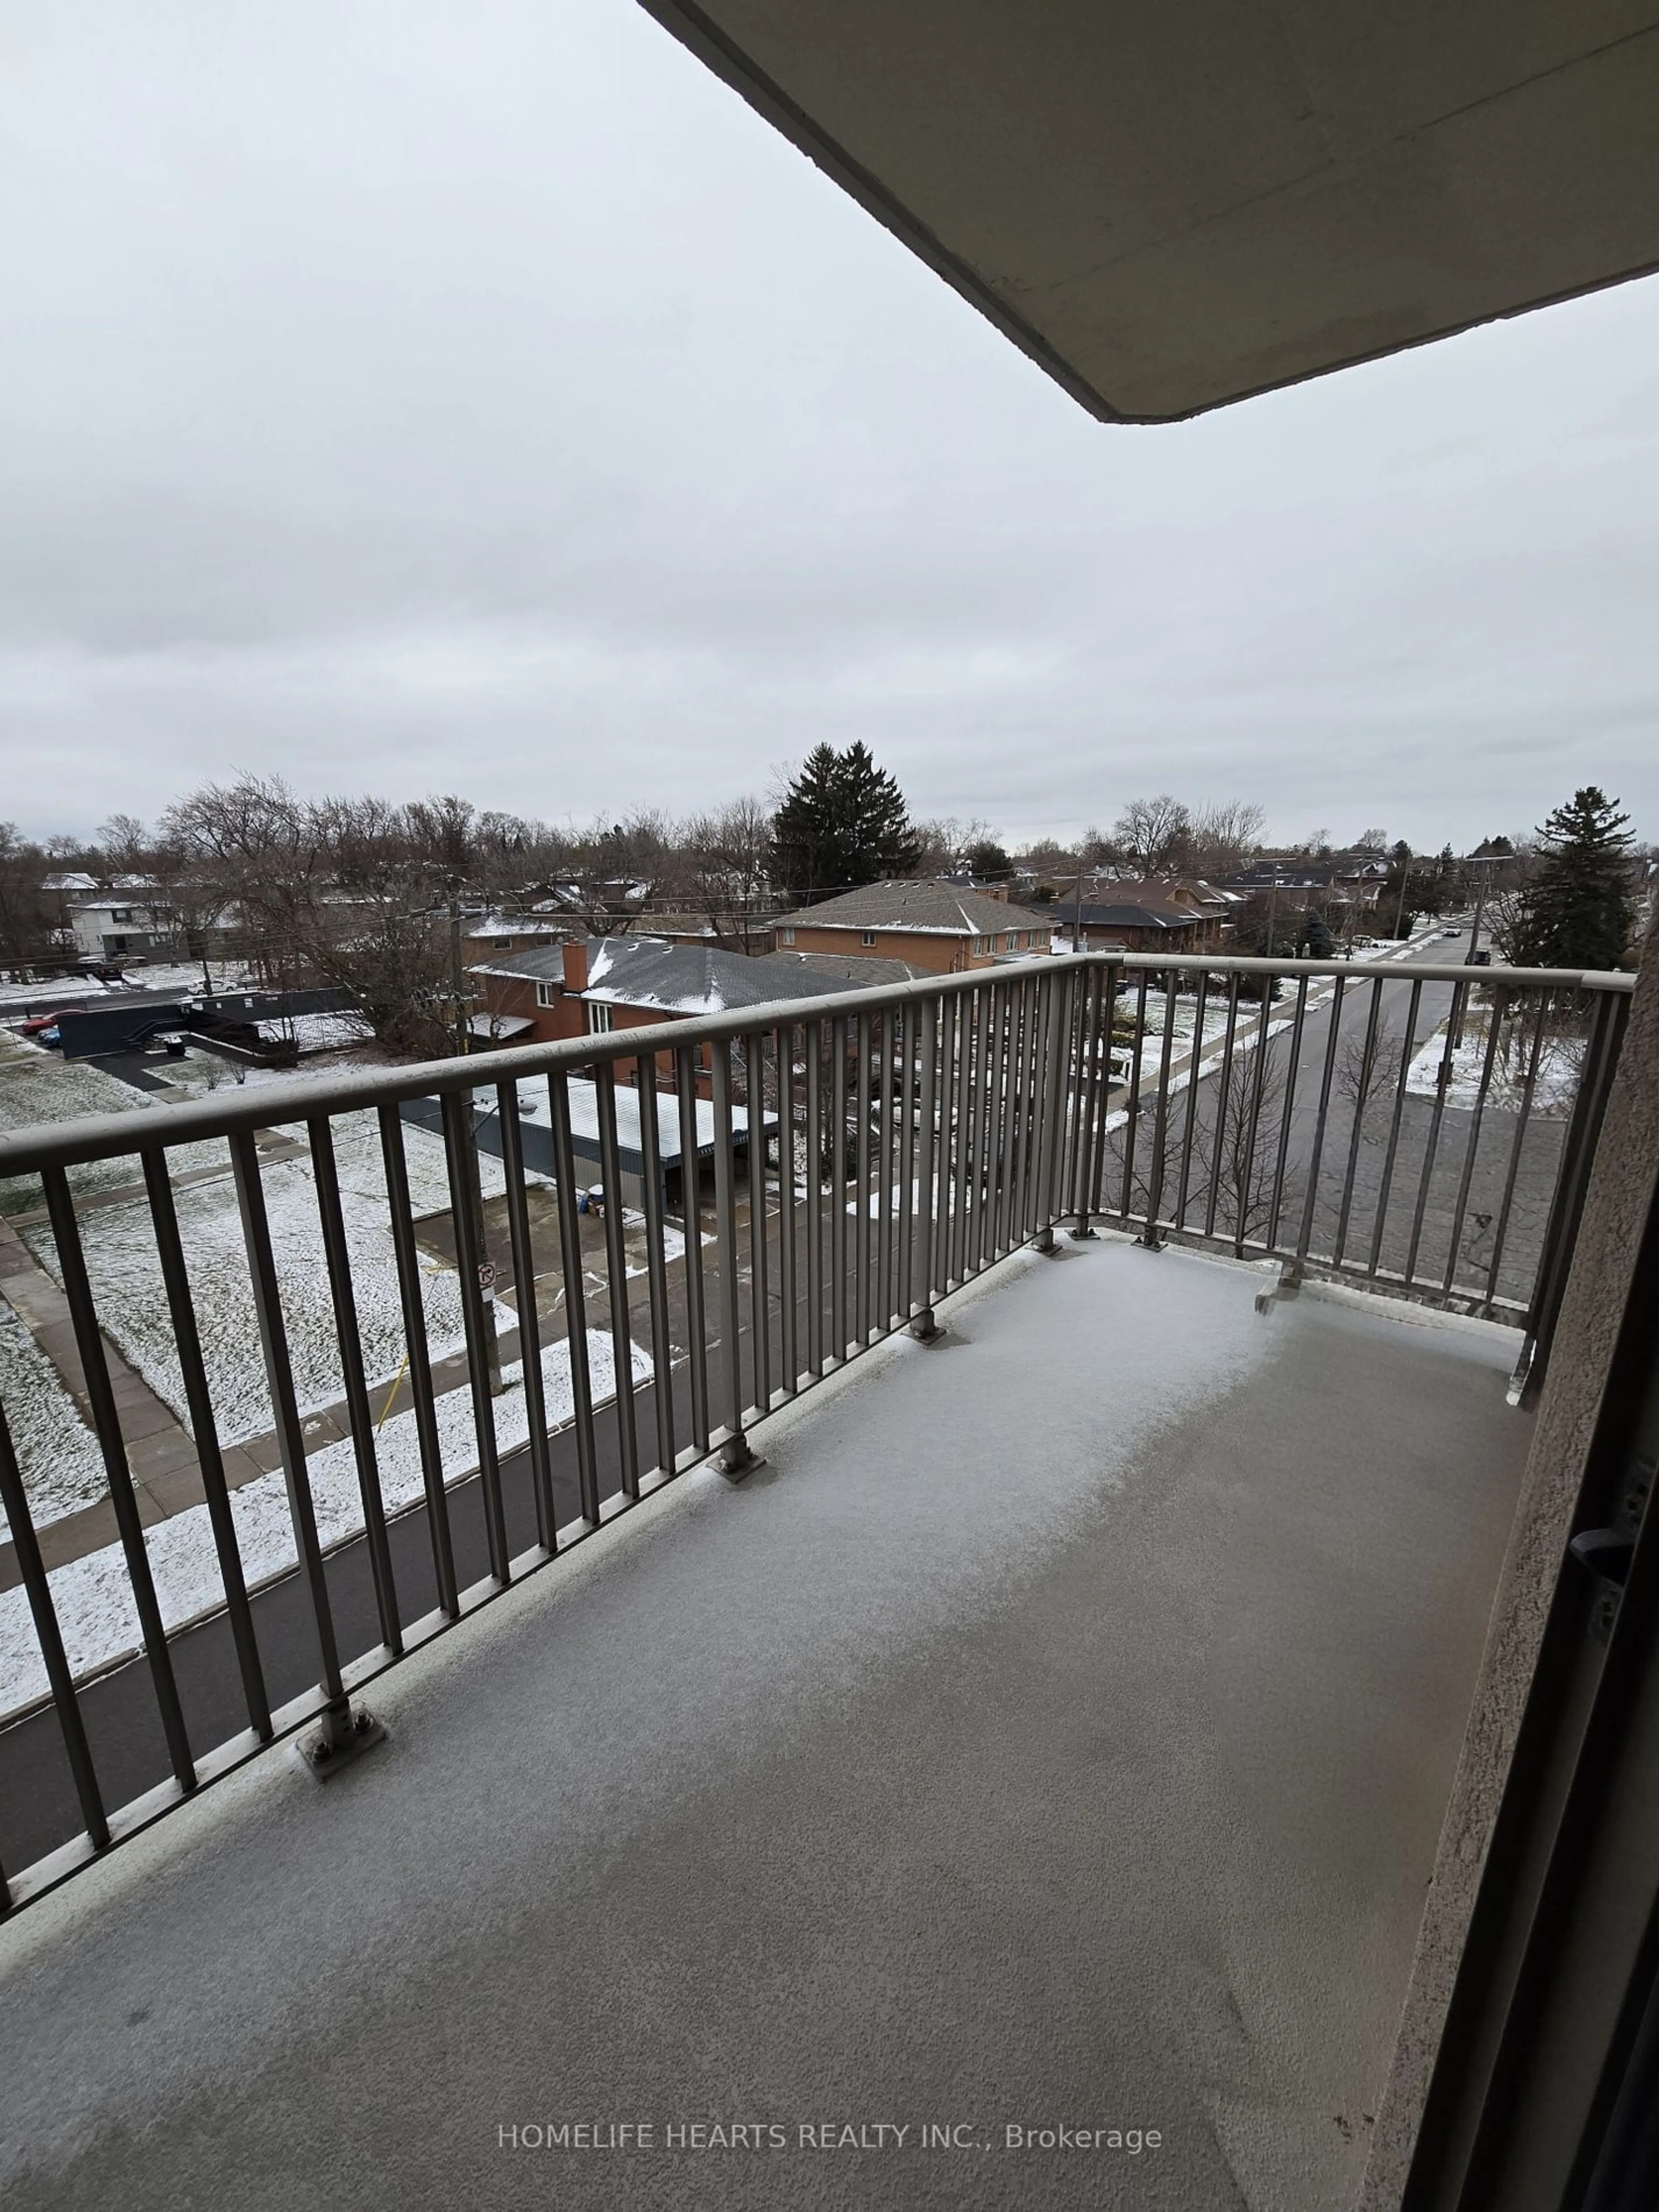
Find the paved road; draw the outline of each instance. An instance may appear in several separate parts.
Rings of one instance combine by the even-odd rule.
[[[1235,1234],[1242,1204],[1249,1245],[1261,1246],[1269,1230],[1281,1133],[1285,1167],[1274,1241],[1294,1247],[1300,1232],[1318,1144],[1310,1250],[1328,1259],[1341,1243],[1345,1261],[1402,1273],[1411,1260],[1419,1282],[1437,1288],[1448,1277],[1475,1297],[1486,1293],[1506,1186],[1514,1176],[1495,1288],[1498,1296],[1524,1304],[1536,1270],[1566,1126],[1565,1117],[1534,1112],[1526,1122],[1503,1104],[1489,1103],[1480,1118],[1449,1102],[1437,1118],[1432,1098],[1407,1096],[1390,1170],[1391,1085],[1369,1101],[1355,1141],[1356,1106],[1340,1079],[1344,1061],[1363,1051],[1375,991],[1380,991],[1378,1040],[1396,1051],[1406,1045],[1415,965],[1456,959],[1467,940],[1431,938],[1400,962],[1357,968],[1344,987],[1334,1080],[1322,1139],[1318,1109],[1334,1007],[1329,999],[1307,1012],[1291,1094],[1289,1091],[1290,1028],[1270,1034],[1267,1076],[1252,1153],[1247,1111],[1256,1054],[1243,1054],[1226,1103],[1214,1071],[1198,1085],[1185,1225],[1203,1231],[1214,1194],[1214,1230],[1223,1237]],[[1161,1215],[1174,1214],[1190,1101],[1184,1091],[1170,1102]],[[1142,1100],[1130,1176],[1131,1212],[1148,1201],[1157,1121],[1152,1100]],[[1422,983],[1410,1051],[1419,1052],[1449,1017],[1453,986]],[[1126,1129],[1110,1139],[1103,1189],[1109,1212],[1119,1210],[1127,1150]],[[1260,1006],[1241,1005],[1237,1034],[1241,1042],[1255,1038]],[[1275,1021],[1291,1012],[1288,995],[1275,1010]]]

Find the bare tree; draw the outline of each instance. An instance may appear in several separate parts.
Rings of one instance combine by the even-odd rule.
[[[1370,1126],[1378,1106],[1392,1099],[1398,1084],[1402,1047],[1387,1017],[1381,1018],[1373,1034],[1370,1030],[1346,1038],[1340,1047],[1334,1073],[1337,1091],[1346,1099],[1366,1140],[1374,1140],[1376,1133]]]
[[[1190,819],[1188,865],[1198,877],[1213,880],[1237,873],[1259,847],[1266,820],[1265,809],[1257,803],[1237,800],[1201,807]]]
[[[1266,1237],[1272,1226],[1279,1141],[1290,1109],[1286,1083],[1286,1062],[1280,1039],[1271,1038],[1254,1054],[1235,1055],[1223,1097],[1220,1072],[1205,1079],[1210,1097],[1200,1100],[1192,1150],[1197,1170],[1192,1188],[1201,1194],[1215,1189],[1216,1230],[1233,1239],[1236,1248]],[[1288,1169],[1278,1200],[1280,1215],[1297,1202],[1298,1178]]]
[[[747,797],[692,817],[683,825],[678,836],[684,872],[696,910],[712,924],[718,938],[750,953],[761,943],[756,927],[768,903],[772,810],[758,797]]]
[[[1186,805],[1166,792],[1146,799],[1130,801],[1118,817],[1113,834],[1126,856],[1148,877],[1176,873],[1186,865],[1190,848],[1191,820]]]

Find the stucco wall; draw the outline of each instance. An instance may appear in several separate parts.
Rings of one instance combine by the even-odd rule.
[[[1612,1092],[1541,1399],[1523,1490],[1493,1610],[1477,1692],[1440,1843],[1390,2076],[1358,2212],[1395,2212],[1401,2196],[1474,1901],[1577,1501],[1608,1369],[1630,1291],[1641,1236],[1659,1184],[1659,958],[1650,940],[1638,981],[1626,1039]]]

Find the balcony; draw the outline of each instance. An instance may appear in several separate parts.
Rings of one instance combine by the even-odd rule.
[[[25,1133],[0,1152],[28,1290],[70,1334],[105,1490],[33,1525],[52,1470],[4,1443],[11,1724],[1,1732],[9,2202],[602,2202],[1087,2203],[1340,2204],[1364,2165],[1626,1006],[1629,980],[1440,968],[1418,951],[1398,966],[1070,959],[334,1085],[286,1085],[143,1117]],[[593,1081],[604,1212],[579,1212],[569,1087]],[[667,1088],[635,1116],[637,1207],[620,1206],[617,1088]],[[662,1133],[713,1158],[667,1211]],[[146,1479],[158,1405],[192,1456]],[[1016,2136],[1062,2126],[1100,2134],[1086,2151]],[[526,1165],[525,1122],[546,1131],[546,1172]]]

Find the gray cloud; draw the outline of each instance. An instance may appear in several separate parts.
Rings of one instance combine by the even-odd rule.
[[[819,738],[867,737],[922,811],[984,815],[1014,835],[1108,818],[1138,789],[1260,797],[1285,832],[1383,822],[1422,842],[1527,827],[1577,781],[1603,781],[1659,832],[1651,611],[1659,568],[1659,288],[1632,286],[1170,429],[1108,431],[1092,423],[625,0],[408,0],[270,9],[66,3],[12,23],[13,69],[0,92],[0,728],[6,752],[0,811],[36,832],[88,827],[115,808],[151,816],[183,787],[237,765],[279,769],[303,788],[463,789],[482,802],[558,816],[751,789]]]

